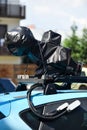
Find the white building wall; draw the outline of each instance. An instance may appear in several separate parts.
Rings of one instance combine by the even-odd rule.
[[[21,64],[22,62],[22,61],[21,57],[13,56],[0,56],[0,64]]]
[[[15,18],[17,19],[13,18],[8,19],[10,18],[0,18],[0,25],[3,24],[7,25],[7,29],[10,30],[20,25],[20,19]]]

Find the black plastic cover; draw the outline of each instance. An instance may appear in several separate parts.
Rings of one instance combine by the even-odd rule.
[[[8,31],[5,37],[5,43],[7,46],[10,52],[14,55],[18,56],[22,56],[26,55],[32,62],[38,65],[38,69],[36,71],[36,76],[42,76],[45,72],[45,74],[47,73],[48,74],[59,73],[59,75],[65,75],[63,74],[70,75],[68,74],[75,75],[79,72],[80,72],[80,68],[78,67],[78,63],[74,61],[71,57],[71,50],[70,48],[66,48],[61,45],[61,35],[51,30],[48,31],[43,34],[41,41],[36,40],[33,35],[32,31],[29,28],[25,27],[21,27],[21,26],[9,31]]]

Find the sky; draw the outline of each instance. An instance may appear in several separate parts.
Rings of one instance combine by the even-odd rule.
[[[78,32],[80,33],[84,27],[87,27],[87,0],[25,0],[21,0],[22,3],[25,3],[26,7],[26,18],[25,20],[21,20],[20,24],[24,26],[29,26],[33,25],[32,29],[33,28],[34,28],[39,31],[36,32],[41,34],[46,31],[51,30],[55,31],[59,33],[61,33],[61,35],[68,35],[70,31],[70,28],[73,24],[74,22],[78,27]]]

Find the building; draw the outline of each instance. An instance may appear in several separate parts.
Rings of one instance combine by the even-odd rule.
[[[7,49],[3,43],[4,43],[4,39],[6,32],[20,25],[20,21],[23,19],[25,19],[26,15],[26,9],[25,5],[24,5],[19,1],[21,0],[0,0],[0,78],[11,78],[16,84],[17,82],[16,78],[20,73],[20,75],[24,74],[26,68],[26,64],[21,64],[22,62],[22,58],[20,57],[13,56],[10,54],[9,53]],[[34,67],[36,66],[31,64],[31,65],[28,66],[28,74],[32,75],[33,74],[36,67]]]
[[[25,19],[26,12],[26,8],[25,5],[21,5],[23,4],[19,1],[21,0],[0,0],[0,55],[4,55],[3,54],[5,55],[7,52],[5,47],[3,46],[5,34],[8,30],[12,30],[11,29],[20,25],[20,20]]]

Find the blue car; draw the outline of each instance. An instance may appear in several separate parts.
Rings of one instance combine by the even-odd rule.
[[[16,87],[16,86],[10,78],[0,78],[0,93],[4,93],[11,92],[15,91]]]
[[[85,90],[75,90],[77,89],[72,90],[72,88],[86,89],[87,77],[81,76],[81,73],[82,67],[81,63],[74,61],[72,57],[71,56],[71,50],[70,48],[66,48],[61,45],[61,35],[51,30],[48,31],[43,34],[41,41],[38,41],[33,35],[33,34],[29,28],[25,27],[20,27],[20,26],[8,32],[7,33],[5,37],[5,43],[10,53],[11,53],[16,56],[25,56],[29,60],[36,64],[38,66],[35,72],[32,82],[33,83],[27,91],[22,91],[27,88],[25,84],[30,84],[29,79],[24,81],[20,81],[20,84],[16,90],[16,92],[12,92],[7,94],[8,95],[1,94],[0,97],[0,128],[3,130],[65,130],[63,129],[72,130],[87,130],[87,91]],[[38,79],[35,78],[38,77]]]
[[[74,89],[70,90],[60,90],[57,88],[56,92],[54,88],[55,87],[48,88],[50,87],[46,88],[49,89],[44,93],[42,90],[44,89],[37,90],[39,89],[33,90],[38,87],[42,87],[42,83],[37,83],[33,85],[32,86],[29,90],[16,92],[10,92],[7,94],[0,94],[0,128],[3,130],[21,130],[19,129],[28,130],[51,130],[53,127],[53,130],[60,130],[66,128],[66,129],[77,130],[86,130],[87,128],[87,90],[78,90]],[[87,83],[87,79],[86,77],[82,77],[82,80],[76,81],[74,78],[75,82],[71,83],[72,87],[74,83],[80,83],[80,84],[80,86],[83,85],[83,82]],[[81,83],[80,82],[82,82],[82,85]],[[50,92],[51,90],[51,94]]]

